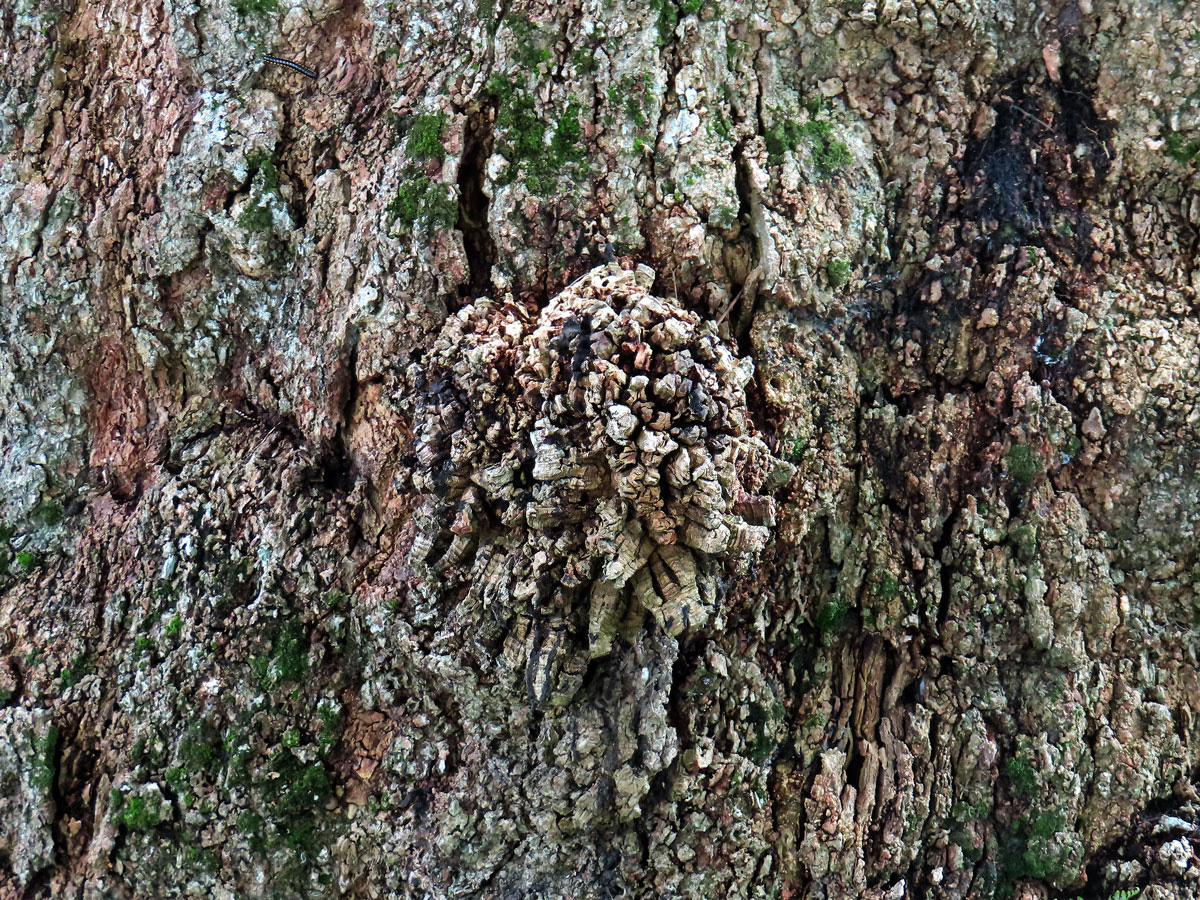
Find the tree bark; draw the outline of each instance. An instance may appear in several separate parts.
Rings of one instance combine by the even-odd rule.
[[[596,2],[256,0],[72,4],[9,0],[0,14],[0,704],[0,895],[16,897],[832,897],[1197,897],[1200,598],[1200,276],[1197,272],[1200,20],[1190,4],[1149,0]],[[263,62],[268,53],[294,60],[319,76]]]

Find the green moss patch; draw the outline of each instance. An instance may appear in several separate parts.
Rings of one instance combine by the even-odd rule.
[[[1025,879],[1043,880],[1059,885],[1071,882],[1078,872],[1078,861],[1067,843],[1057,839],[1065,825],[1064,816],[1059,812],[1044,811],[1023,815],[1005,832],[999,835],[997,861],[998,879],[996,898],[1013,897],[1016,882]]]
[[[1006,469],[1009,476],[1019,483],[1029,485],[1040,475],[1043,469],[1043,462],[1039,454],[1028,445],[1015,445],[1006,456]]]
[[[1017,793],[1026,797],[1031,797],[1036,793],[1038,785],[1036,773],[1031,764],[1026,760],[1019,758],[1014,758],[1006,761],[1005,770]]]
[[[55,499],[46,499],[39,503],[31,512],[31,517],[40,524],[47,527],[54,527],[60,524],[64,517],[64,508],[61,502]]]
[[[781,163],[786,152],[796,150],[806,143],[809,147],[812,163],[819,179],[828,180],[852,162],[853,158],[846,144],[833,136],[832,124],[826,120],[811,120],[802,124],[791,120],[784,120],[767,129],[764,139],[770,164],[777,165]]]
[[[95,667],[90,661],[85,654],[80,654],[74,658],[70,664],[62,669],[59,676],[59,684],[62,691],[71,688],[89,674],[95,672]]]
[[[58,730],[56,726],[50,726],[42,736],[30,735],[34,750],[34,759],[30,781],[36,787],[43,790],[49,790],[54,781],[55,773],[55,755],[58,739]]]
[[[772,756],[778,744],[775,738],[776,730],[786,717],[786,709],[781,703],[775,701],[765,707],[758,703],[750,703],[747,720],[752,729],[752,735],[746,746],[746,756],[757,765],[763,765]]]
[[[162,821],[158,807],[148,804],[144,798],[135,796],[122,803],[116,810],[114,820],[134,831],[150,831],[159,825]],[[123,800],[123,795],[118,791],[114,790],[114,800]]]
[[[522,177],[527,188],[535,195],[545,195],[553,190],[559,177],[567,173],[571,167],[582,167],[586,162],[586,153],[582,144],[581,106],[572,100],[553,122],[545,119],[539,114],[534,97],[503,76],[495,76],[488,82],[488,92],[498,100],[496,149],[508,162],[508,167],[497,180],[500,185],[506,185]]]
[[[317,762],[306,764],[293,755],[289,749],[281,748],[271,759],[271,776],[257,787],[268,811],[267,819],[275,828],[275,843],[310,852],[317,850],[320,829],[319,814],[334,792],[323,763]]]
[[[261,179],[261,190],[269,193],[277,191],[279,184],[278,171],[271,154],[265,150],[258,150],[247,154],[246,160],[249,167],[254,170],[254,175]]]
[[[234,9],[243,17],[254,15],[267,15],[278,11],[278,0],[234,0]]]
[[[419,223],[433,227],[450,228],[456,224],[458,217],[458,204],[452,186],[433,182],[425,175],[414,175],[399,186],[395,198],[386,206],[390,221],[406,232],[412,231]]]
[[[1200,140],[1188,140],[1181,133],[1171,132],[1164,138],[1163,151],[1169,158],[1186,165],[1200,159]]]
[[[828,264],[826,270],[827,277],[831,287],[839,288],[848,283],[850,279],[851,267],[850,263],[843,259],[835,259]]]
[[[680,20],[686,16],[698,14],[706,7],[715,5],[709,0],[649,0],[650,9],[655,15],[659,46],[665,46],[671,43]]]
[[[844,627],[847,614],[850,606],[843,600],[831,600],[822,604],[814,617],[814,623],[821,632],[828,634],[840,632]]]
[[[265,232],[270,231],[273,225],[273,217],[269,208],[251,200],[244,208],[237,220],[240,227],[248,231]]]
[[[285,624],[275,636],[270,653],[251,660],[251,667],[261,687],[268,690],[282,683],[293,683],[301,681],[308,670],[309,636],[302,622],[294,620]]]
[[[445,159],[445,150],[442,140],[447,119],[445,112],[435,114],[421,114],[416,117],[409,132],[406,149],[409,157],[413,159]]]
[[[532,21],[522,16],[511,14],[503,18],[503,24],[509,28],[514,38],[514,48],[513,57],[524,69],[535,71],[553,58],[553,54],[551,50],[552,38]]]
[[[883,571],[878,577],[875,587],[875,592],[877,596],[886,601],[893,599],[899,594],[900,588],[900,582],[891,572]]]

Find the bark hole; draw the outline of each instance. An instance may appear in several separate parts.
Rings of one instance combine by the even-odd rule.
[[[469,283],[460,286],[459,296],[463,299],[473,299],[486,295],[491,289],[491,270],[496,261],[496,248],[488,227],[490,201],[484,190],[485,167],[492,150],[493,135],[491,126],[495,108],[488,106],[471,113],[466,126],[464,151],[459,170],[459,215],[456,227],[461,231],[470,273]]]

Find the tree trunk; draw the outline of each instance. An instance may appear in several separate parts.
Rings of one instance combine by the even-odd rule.
[[[523,2],[224,0],[72,3],[10,0],[0,12],[0,770],[0,897],[891,898],[1197,896],[1200,598],[1200,274],[1197,270],[1200,18],[1176,0],[945,0]],[[291,58],[319,77],[263,59]]]

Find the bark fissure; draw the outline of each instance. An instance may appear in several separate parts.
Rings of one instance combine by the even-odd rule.
[[[490,231],[490,201],[484,190],[486,179],[484,168],[492,152],[493,132],[492,124],[496,111],[496,100],[489,105],[479,106],[468,116],[464,131],[464,148],[458,174],[459,208],[457,227],[462,234],[468,263],[469,282],[459,287],[460,299],[474,299],[488,294],[491,288],[491,274],[497,258],[496,246]]]

